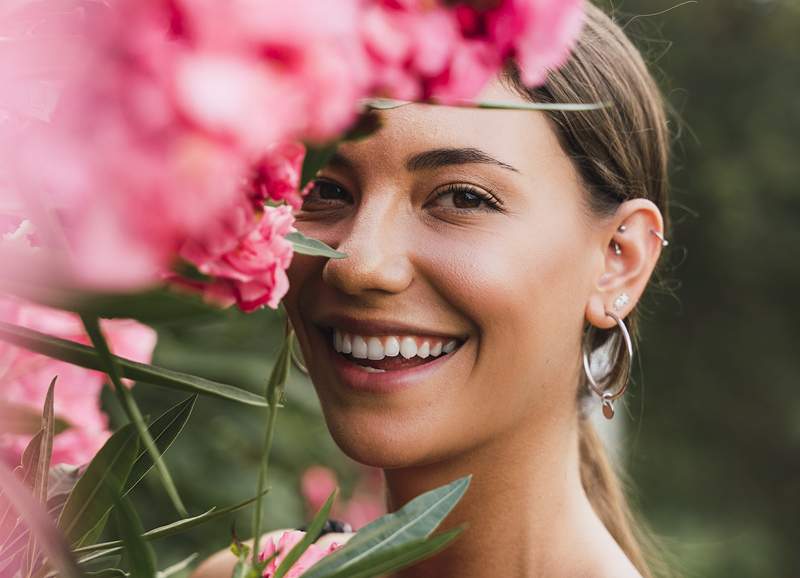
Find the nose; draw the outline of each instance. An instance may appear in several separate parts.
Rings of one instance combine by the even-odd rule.
[[[398,215],[397,207],[388,204],[383,207],[372,207],[362,206],[353,218],[344,238],[340,242],[337,249],[347,254],[348,258],[328,260],[323,270],[323,280],[345,294],[363,297],[371,295],[400,293],[410,285],[414,276],[413,267],[405,240],[409,236],[405,233],[404,219]]]

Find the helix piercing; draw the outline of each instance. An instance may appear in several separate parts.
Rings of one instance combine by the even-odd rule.
[[[652,233],[661,241],[662,247],[664,247],[668,246],[669,242],[663,235],[662,233],[653,229],[650,229],[651,233]]]
[[[622,251],[619,245],[615,240],[613,243],[613,245],[615,254],[619,256],[620,255],[622,254]]]

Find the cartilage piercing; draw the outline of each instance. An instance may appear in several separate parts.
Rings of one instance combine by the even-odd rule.
[[[622,253],[621,249],[619,245],[615,240],[613,243],[614,251],[617,256],[621,255]]]
[[[669,242],[663,235],[662,233],[653,229],[650,229],[651,233],[652,233],[661,241],[662,247],[664,247],[668,246]]]

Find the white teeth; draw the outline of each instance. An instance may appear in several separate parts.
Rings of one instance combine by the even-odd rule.
[[[455,350],[458,344],[457,340],[451,340],[446,343],[438,340],[433,341],[427,340],[418,345],[417,338],[409,336],[402,337],[398,336],[388,336],[384,337],[352,335],[336,329],[333,332],[333,346],[335,351],[344,354],[350,354],[354,357],[360,359],[381,360],[387,357],[395,357],[399,355],[407,359],[417,356],[424,359],[450,353]]]
[[[384,352],[387,357],[394,357],[400,354],[400,342],[398,338],[394,337],[388,337],[384,345]]]
[[[352,344],[351,337],[349,334],[345,334],[342,338],[342,346],[341,353],[348,354],[352,353]]]
[[[381,342],[377,337],[370,337],[367,342],[367,355],[368,359],[373,360],[382,360],[385,356],[383,344]]]
[[[400,353],[404,358],[409,359],[417,355],[417,347],[415,339],[408,337],[404,337],[400,342]]]
[[[357,335],[353,337],[352,344],[352,353],[353,357],[360,359],[366,359],[368,355],[368,349],[367,344],[363,337]]]

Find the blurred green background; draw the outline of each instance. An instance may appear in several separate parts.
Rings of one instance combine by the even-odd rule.
[[[679,576],[708,578],[800,578],[800,395],[798,389],[800,329],[800,194],[800,145],[800,2],[793,0],[705,0],[682,4],[676,0],[604,1],[645,54],[675,111],[672,218],[667,277],[673,282],[673,294],[653,293],[647,299],[635,384],[627,398],[628,411],[621,438],[624,466],[630,473],[636,502],[666,546]],[[233,503],[253,494],[263,415],[257,409],[201,398],[187,428],[167,457],[182,494],[193,512]],[[161,326],[156,362],[262,392],[283,329],[280,317],[270,310],[247,316],[231,311],[192,321]],[[298,493],[299,472],[311,464],[327,464],[340,474],[345,496],[351,491],[356,471],[329,439],[311,386],[294,374],[285,410],[280,411],[265,521],[268,528],[298,526],[307,515]],[[239,535],[250,534],[250,512],[179,537],[157,542],[161,567],[196,551],[206,554],[228,545],[233,518]],[[153,474],[135,496],[147,528],[170,521],[175,516]],[[152,415],[181,397],[141,385],[136,395]]]

